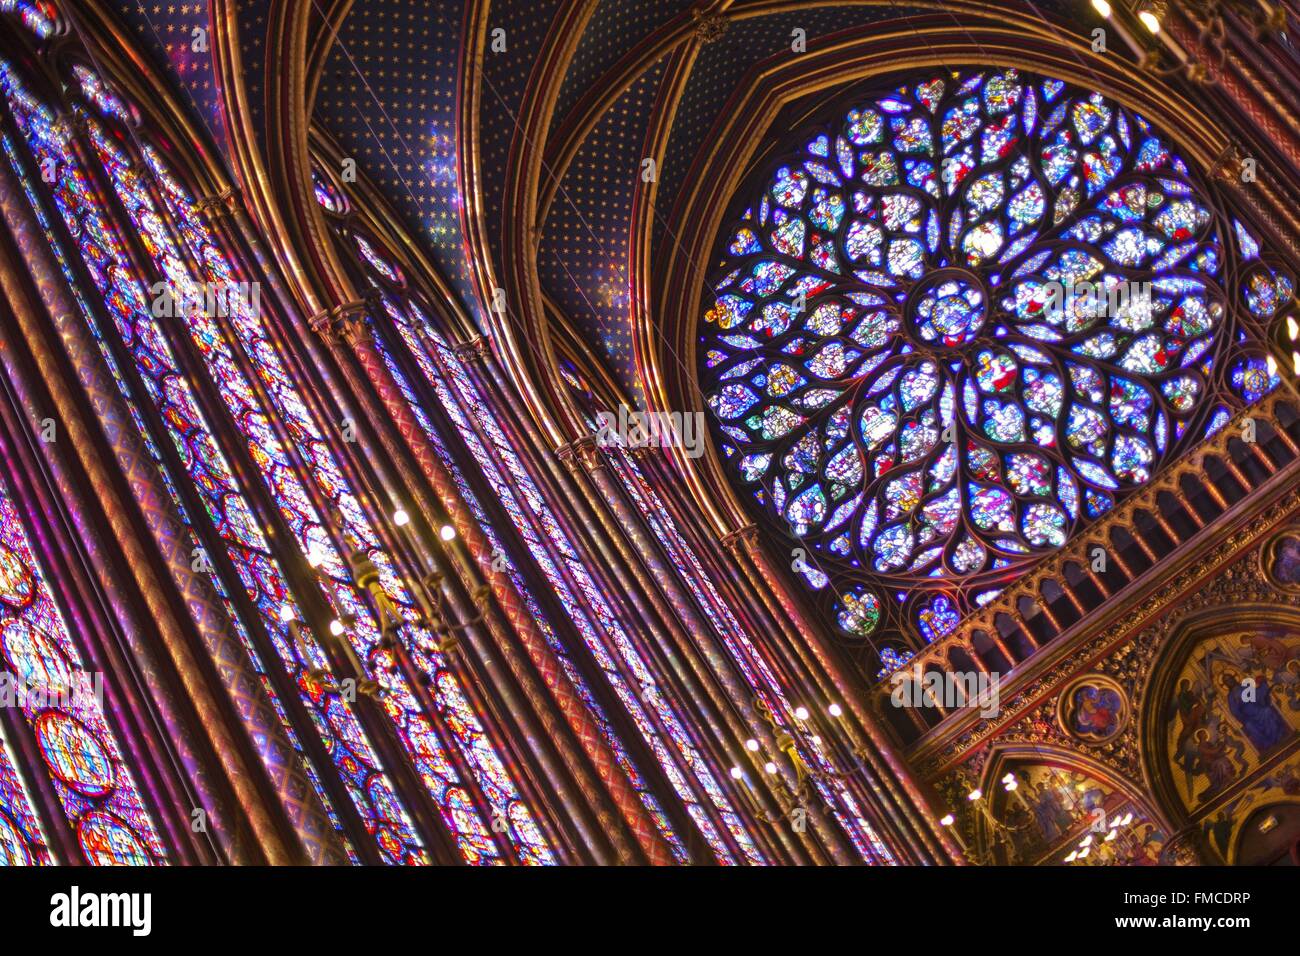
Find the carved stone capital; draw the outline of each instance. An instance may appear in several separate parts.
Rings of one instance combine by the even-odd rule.
[[[463,364],[468,364],[475,361],[482,361],[486,359],[489,351],[487,339],[483,336],[479,335],[467,341],[456,345],[452,350],[457,359]]]
[[[226,216],[232,215],[235,210],[237,192],[232,186],[219,193],[197,199],[192,206],[193,210],[201,215],[213,220]]]
[[[757,545],[758,530],[756,525],[751,523],[728,533],[720,537],[719,542],[725,549],[730,550],[734,553],[741,548],[747,551]]]
[[[578,438],[556,449],[557,456],[571,470],[576,472],[579,466],[590,472],[603,465],[599,446],[594,436],[589,435]]]
[[[362,299],[338,305],[318,313],[309,319],[309,326],[327,343],[334,345],[342,341],[352,345],[365,340],[372,334],[366,319],[366,314],[370,306],[369,300]]]
[[[662,451],[662,447],[653,443],[646,443],[626,447],[624,451],[638,461],[647,461],[654,457],[656,453]]]

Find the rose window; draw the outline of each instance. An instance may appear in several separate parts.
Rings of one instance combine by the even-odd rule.
[[[830,616],[845,633],[866,638],[891,614],[916,640],[933,640],[1133,488],[1144,485],[1171,456],[1278,383],[1261,350],[1235,325],[1227,283],[1246,272],[1259,247],[1240,224],[1226,224],[1209,193],[1162,136],[1143,117],[1101,96],[1054,80],[1011,72],[947,73],[863,99],[805,134],[747,190],[720,239],[722,262],[705,297],[701,381],[729,469],[801,555],[794,567],[832,602]],[[1290,280],[1261,265],[1234,295],[1256,315],[1290,296]],[[904,660],[907,652],[887,647],[881,662]]]

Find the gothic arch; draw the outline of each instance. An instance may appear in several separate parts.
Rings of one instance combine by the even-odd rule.
[[[1129,779],[1096,755],[1060,746],[995,742],[982,768],[978,784],[989,812],[974,815],[978,859],[1007,862],[1008,841],[1028,856],[1017,862],[1060,863],[1069,849],[1092,833],[1094,844],[1101,844],[1113,827],[1126,852],[1153,864],[1171,832],[1168,819],[1145,799],[1140,783]],[[1008,791],[1003,780],[1009,772],[1016,776],[1016,791]],[[989,820],[989,813],[1005,827],[994,841],[996,830]],[[1134,819],[1124,824],[1118,823],[1126,812],[1134,812]]]

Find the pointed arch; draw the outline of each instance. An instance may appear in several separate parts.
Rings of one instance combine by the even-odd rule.
[[[1051,744],[995,742],[983,766],[978,785],[983,796],[980,801],[967,801],[979,807],[975,820],[978,858],[993,863],[1056,864],[1112,854],[1127,864],[1155,865],[1171,830],[1167,819],[1145,799],[1140,782],[1129,780],[1096,755]],[[1008,775],[1016,783],[1008,789]]]

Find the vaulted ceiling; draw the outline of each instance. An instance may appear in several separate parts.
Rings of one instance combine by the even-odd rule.
[[[801,30],[810,52],[873,30],[902,29],[908,17],[999,13],[983,3],[795,2],[788,0],[404,0],[217,0],[177,4],[112,0],[126,26],[182,87],[217,147],[230,153],[231,123],[244,124],[254,142],[265,149],[276,79],[294,75],[276,60],[286,22],[305,30],[304,101],[313,131],[352,159],[401,216],[466,309],[486,328],[484,275],[509,275],[521,250],[531,250],[544,309],[514,328],[529,342],[543,322],[549,339],[580,355],[630,397],[640,396],[636,339],[638,276],[677,245],[680,194],[717,140],[719,128],[750,87],[790,54],[792,38]],[[214,35],[223,32],[237,48],[242,91],[222,90],[213,61]],[[1014,6],[1041,25],[1078,4],[1025,2]],[[653,189],[644,176],[647,157],[655,160]],[[474,265],[475,254],[492,259],[488,272]],[[241,101],[238,118],[226,112]]]

